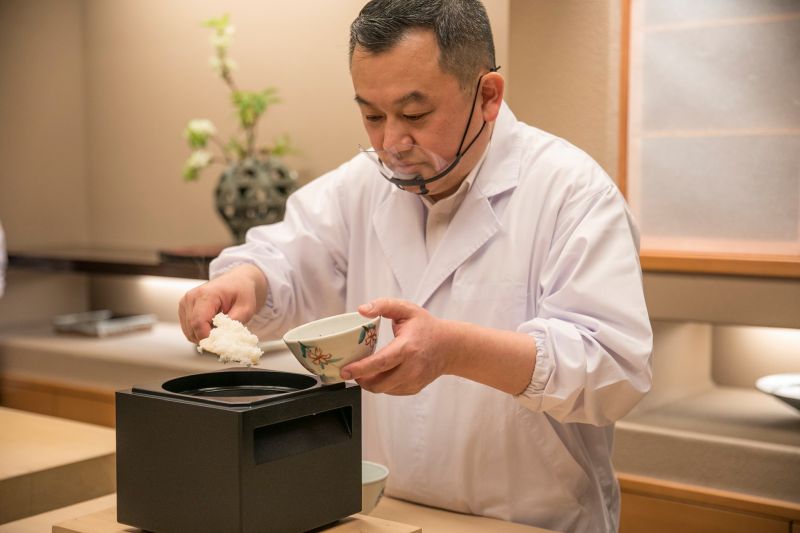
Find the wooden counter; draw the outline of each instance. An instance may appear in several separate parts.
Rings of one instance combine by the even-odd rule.
[[[116,520],[116,507],[110,507],[103,510],[59,523],[52,525],[52,533],[142,533],[143,530],[119,524]],[[356,514],[339,521],[334,525],[317,531],[331,533],[421,533],[422,529],[417,526],[396,522],[360,514]]]
[[[501,521],[489,518],[457,513],[429,507],[391,498],[383,498],[370,516],[410,523],[420,526],[424,532],[458,533],[484,533],[488,532],[497,533],[543,533],[550,530],[519,524]]]
[[[114,427],[114,391],[141,385],[162,382],[173,377],[194,373],[222,370],[226,367],[212,354],[199,354],[194,345],[185,339],[177,323],[157,323],[150,331],[135,332],[104,338],[97,338],[55,333],[49,324],[31,324],[0,332],[0,405]],[[308,373],[285,348],[279,351],[266,351],[257,367],[291,372]]]
[[[92,498],[115,491],[115,433],[111,429],[0,407],[0,524]]]
[[[615,441],[614,462],[621,480],[623,497],[622,520],[627,532],[647,531],[648,523],[640,530],[632,529],[625,516],[633,517],[655,498],[672,518],[691,518],[690,510],[711,508],[738,513],[753,514],[786,524],[799,519],[800,492],[796,472],[800,466],[800,441],[798,437],[798,414],[773,398],[754,391],[715,388],[646,412],[633,413],[617,424]],[[113,412],[113,391],[134,385],[158,382],[174,376],[225,368],[213,356],[199,355],[183,336],[177,324],[161,323],[148,332],[134,333],[117,338],[99,339],[55,335],[46,324],[0,333],[0,400],[44,409],[51,405],[63,416],[83,416],[82,420],[94,420],[102,412]],[[259,364],[260,368],[297,372],[306,372],[286,349],[264,354]],[[676,495],[662,491],[670,482],[683,484],[679,500],[687,506],[680,512],[671,511]],[[730,492],[724,499],[708,503],[707,495],[720,489]],[[632,484],[625,482],[631,475],[648,481]],[[753,500],[768,502],[754,510]]]
[[[418,531],[437,533],[553,533],[544,529],[475,516],[460,514],[418,505],[390,498],[384,498],[369,516],[358,515],[324,531],[332,533],[364,532],[369,533],[412,533]],[[140,533],[138,529],[120,525],[113,520],[116,495],[112,494],[8,524],[0,525],[0,533],[76,533]],[[88,516],[92,517],[79,522],[75,520]]]

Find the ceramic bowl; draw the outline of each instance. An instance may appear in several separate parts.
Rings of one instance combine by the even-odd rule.
[[[355,312],[325,318],[302,325],[287,332],[283,338],[284,342],[302,365],[312,373],[320,377],[321,381],[326,384],[341,382],[340,370],[348,364],[372,354],[376,348],[380,317],[368,318]]]
[[[389,472],[387,467],[377,463],[366,461],[362,461],[362,508],[361,513],[368,514],[377,506],[383,494]]]
[[[763,392],[770,394],[790,405],[800,411],[800,373],[788,373],[786,374],[778,374],[766,376],[759,378],[756,382],[756,388]]]

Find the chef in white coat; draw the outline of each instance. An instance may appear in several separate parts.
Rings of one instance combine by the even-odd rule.
[[[350,67],[357,105],[372,146],[334,170],[312,181],[289,198],[284,222],[250,229],[244,245],[226,249],[211,265],[211,281],[187,293],[180,303],[181,324],[188,339],[195,342],[209,335],[212,317],[222,310],[267,338],[307,321],[352,310],[384,317],[377,353],[342,369],[342,376],[363,386],[364,457],[388,465],[392,473],[386,489],[388,495],[437,507],[565,531],[589,532],[617,530],[620,497],[611,462],[614,422],[630,410],[651,386],[651,330],[642,290],[637,235],[623,199],[614,183],[588,155],[563,140],[518,121],[503,100],[504,80],[496,68],[490,26],[479,0],[372,0],[352,23]]]

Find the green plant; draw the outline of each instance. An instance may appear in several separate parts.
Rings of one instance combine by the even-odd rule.
[[[235,109],[240,131],[232,135],[227,143],[222,142],[213,123],[207,119],[194,119],[189,121],[183,134],[192,151],[183,168],[183,178],[189,181],[198,179],[200,171],[214,163],[223,162],[228,165],[248,159],[267,159],[272,156],[282,156],[292,151],[288,136],[284,135],[276,138],[271,146],[257,146],[257,130],[258,122],[270,106],[279,102],[276,89],[271,87],[258,91],[248,91],[240,90],[235,83],[232,74],[236,64],[228,57],[228,51],[235,28],[230,23],[229,14],[216,18],[212,18],[202,23],[213,31],[211,41],[215,53],[210,59],[211,66],[229,88],[231,93],[231,102]],[[220,153],[221,159],[212,153],[208,145],[213,143]]]

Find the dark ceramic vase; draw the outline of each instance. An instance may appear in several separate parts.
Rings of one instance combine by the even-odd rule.
[[[275,158],[264,160],[248,158],[226,168],[220,178],[215,194],[216,207],[218,212],[230,230],[237,244],[243,243],[247,230],[254,226],[276,223],[283,219],[287,197],[297,188],[296,174]]]

